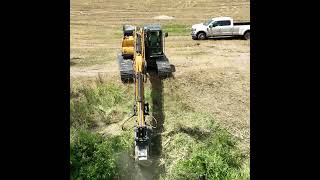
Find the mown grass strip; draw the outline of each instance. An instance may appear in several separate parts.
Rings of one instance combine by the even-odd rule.
[[[185,36],[189,35],[191,31],[191,27],[189,25],[181,24],[164,24],[163,26],[162,24],[162,28],[166,33],[167,31],[170,37],[170,35],[175,36]]]

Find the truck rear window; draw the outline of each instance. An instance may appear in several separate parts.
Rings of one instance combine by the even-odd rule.
[[[218,21],[218,25],[221,26],[227,26],[231,25],[231,24],[230,20],[226,20],[222,21]]]

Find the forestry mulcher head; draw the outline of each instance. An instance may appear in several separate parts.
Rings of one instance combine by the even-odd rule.
[[[143,126],[145,127],[136,127],[134,128],[135,146],[135,159],[140,160],[148,160],[150,150],[150,146],[152,131],[152,127],[148,126]]]
[[[143,124],[137,123],[140,125],[135,125],[134,128],[134,154],[135,160],[144,161],[147,165],[149,161],[150,162],[151,162],[149,158],[150,156],[150,150],[151,142],[153,134],[153,130],[157,125],[157,121],[153,116],[149,116],[153,118],[154,123],[152,123],[156,126],[151,125],[145,121],[143,121]],[[134,105],[133,108],[133,115],[123,122],[122,126],[122,130],[125,130],[124,125],[127,121],[136,116],[138,116],[138,109],[136,105]],[[143,113],[145,115],[149,115],[149,104],[145,102]],[[141,110],[140,113],[142,112]]]

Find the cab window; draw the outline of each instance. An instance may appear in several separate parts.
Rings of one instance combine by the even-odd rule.
[[[151,46],[159,46],[161,41],[161,33],[158,31],[154,31],[156,32],[151,32],[150,34],[149,41]]]
[[[222,21],[217,21],[218,26],[227,26],[231,25],[231,24],[230,20],[224,20]]]

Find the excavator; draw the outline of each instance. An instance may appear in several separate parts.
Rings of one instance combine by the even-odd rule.
[[[134,83],[135,91],[135,99],[133,109],[133,115],[128,120],[135,116],[137,116],[136,124],[134,128],[134,145],[135,159],[141,161],[148,160],[150,152],[150,146],[152,134],[154,127],[146,122],[146,115],[151,116],[157,123],[156,119],[149,114],[149,104],[145,102],[144,91],[144,84],[147,80],[148,76],[156,76],[161,79],[164,79],[172,76],[173,69],[164,53],[164,47],[165,39],[168,35],[168,33],[163,33],[160,25],[151,24],[140,27],[129,25],[123,25],[122,51],[118,56],[121,82],[126,83]]]

